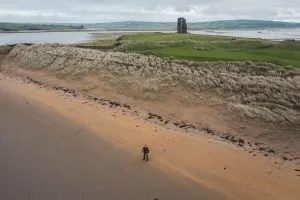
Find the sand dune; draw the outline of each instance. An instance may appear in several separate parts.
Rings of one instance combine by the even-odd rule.
[[[70,88],[96,97],[131,105],[162,116],[167,120],[179,121],[201,129],[212,130],[224,138],[229,138],[233,135],[238,138],[230,141],[236,141],[240,138],[253,141],[254,144],[259,143],[267,144],[271,149],[263,147],[256,147],[264,150],[268,153],[276,151],[282,154],[290,154],[289,159],[299,158],[300,148],[298,144],[300,137],[300,115],[299,111],[300,93],[300,73],[299,69],[286,68],[267,63],[237,62],[194,62],[167,60],[152,56],[147,56],[134,53],[106,52],[76,48],[62,45],[34,45],[30,46],[20,45],[15,46],[5,58],[0,69],[8,73],[31,77],[32,79],[56,86]],[[288,155],[282,155],[283,159]],[[227,136],[222,133],[231,134]]]

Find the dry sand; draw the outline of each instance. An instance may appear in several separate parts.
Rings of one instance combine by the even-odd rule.
[[[186,133],[170,129],[145,121],[127,113],[91,102],[85,99],[67,96],[62,93],[37,86],[33,84],[26,84],[22,81],[15,78],[10,78],[5,75],[0,75],[0,91],[4,94],[11,94],[14,98],[24,98],[40,107],[30,109],[34,118],[39,119],[38,124],[48,124],[49,129],[55,127],[56,123],[48,119],[48,114],[39,115],[40,109],[45,108],[56,114],[51,118],[62,122],[61,117],[86,129],[88,133],[83,144],[78,150],[76,144],[82,144],[80,137],[73,143],[64,145],[63,140],[68,140],[69,136],[65,136],[64,129],[58,128],[58,132],[55,137],[55,142],[62,142],[63,149],[59,153],[66,156],[79,153],[83,160],[88,152],[99,156],[94,158],[108,159],[108,164],[102,168],[93,166],[102,166],[101,162],[92,161],[90,157],[82,161],[81,166],[86,166],[82,163],[88,163],[84,171],[88,174],[85,181],[91,178],[99,177],[99,173],[104,174],[106,181],[114,181],[119,185],[109,182],[105,189],[107,197],[119,199],[111,190],[116,190],[124,193],[123,199],[154,199],[151,192],[155,191],[166,198],[159,199],[215,199],[272,200],[293,200],[299,199],[300,195],[299,187],[300,183],[300,173],[295,170],[298,166],[282,162],[278,159],[273,157],[254,156],[232,145],[206,135]],[[151,148],[151,160],[147,169],[147,174],[144,174],[140,161],[140,149],[143,144],[148,144]],[[44,140],[52,133],[47,131],[37,138]],[[137,197],[133,198],[131,190],[139,185]],[[80,173],[75,167],[66,177]],[[86,188],[88,184],[83,186],[81,195],[90,190]],[[3,107],[14,107],[15,103],[12,99],[11,104]],[[64,166],[71,166],[78,163],[69,163]],[[98,147],[104,142],[107,147]],[[112,167],[121,164],[125,167]],[[69,170],[60,170],[63,174]],[[70,183],[71,179],[66,179],[66,183]],[[21,109],[27,105],[16,107]],[[145,198],[142,194],[150,195]],[[114,147],[118,150],[109,150]],[[125,182],[120,183],[119,178]],[[96,190],[97,186],[91,185]],[[102,185],[107,183],[103,180]],[[104,154],[98,151],[105,151]],[[1,114],[3,108],[1,104]],[[118,158],[122,160],[118,163]],[[131,179],[136,180],[131,183]],[[95,198],[92,194],[91,199]],[[69,130],[68,126],[64,127]]]

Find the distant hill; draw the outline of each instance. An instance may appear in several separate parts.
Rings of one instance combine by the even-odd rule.
[[[300,28],[300,23],[285,22],[273,21],[253,20],[224,20],[222,21],[201,22],[199,23],[190,23],[190,29],[197,29],[201,28],[208,29],[249,29],[278,28]]]
[[[188,23],[188,30],[212,29],[252,29],[275,28],[300,28],[300,23],[282,22],[274,21],[252,20],[225,20],[221,21],[202,22]],[[108,23],[86,24],[85,27],[88,28],[92,28],[104,30],[154,30],[152,31],[159,30],[167,30],[171,31],[176,30],[176,22],[145,22],[129,21],[127,22],[118,22]]]
[[[125,22],[115,22],[105,23],[89,24],[85,24],[86,29],[87,28],[90,28],[104,30],[113,30],[111,31],[120,30],[129,30],[127,31],[134,30],[138,30],[142,31],[151,30],[155,31],[164,30],[176,30],[177,25],[173,22],[145,22],[131,21],[127,21]]]
[[[57,31],[70,30],[93,29],[111,31],[176,31],[177,26],[176,22],[153,22],[131,21],[127,21],[123,22],[98,23],[94,24],[80,24],[76,23],[70,24],[64,23],[42,24],[20,23],[0,23],[0,31],[17,31],[36,30]],[[275,21],[251,20],[225,20],[221,21],[200,22],[188,23],[188,30],[214,29],[253,29],[276,28],[300,28],[300,23],[283,22]]]
[[[80,25],[70,25],[52,24],[41,24],[23,23],[1,23],[0,21],[0,31],[33,31],[46,30],[51,31],[58,30],[56,31],[64,30],[83,29],[84,29],[84,26]]]

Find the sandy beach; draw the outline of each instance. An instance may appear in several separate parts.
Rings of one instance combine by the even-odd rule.
[[[122,110],[103,105],[97,104],[82,97],[76,97],[38,85],[24,79],[0,74],[0,130],[1,134],[0,157],[3,163],[0,168],[1,184],[0,199],[7,199],[156,199],[220,199],[279,200],[283,199],[296,200],[300,195],[299,189],[300,179],[299,166],[285,162],[275,157],[254,156],[240,148],[211,136],[179,131],[146,121]],[[141,159],[141,147],[146,143],[151,147],[150,163],[144,163]]]
[[[135,155],[130,154],[127,150],[113,144],[101,136],[100,132],[96,134],[90,130],[85,123],[76,122],[61,115],[50,105],[46,105],[30,97],[26,90],[30,89],[36,90],[36,94],[43,95],[44,91],[29,85],[24,88],[19,83],[9,79],[3,79],[1,75],[0,104],[0,157],[1,161],[0,172],[0,199],[73,199],[193,199],[218,199],[223,196],[205,187],[201,187],[187,179],[182,181],[171,176],[141,161],[138,150]]]

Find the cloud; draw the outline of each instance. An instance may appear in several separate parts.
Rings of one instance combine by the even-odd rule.
[[[206,0],[152,0],[150,1],[136,0],[104,0],[23,0],[0,0],[0,21],[15,22],[64,22],[68,23],[72,22],[87,23],[118,21],[176,21],[177,17],[186,17],[188,21],[205,21],[214,20],[237,19],[253,19],[272,20],[291,21],[300,22],[300,7],[299,0]]]

